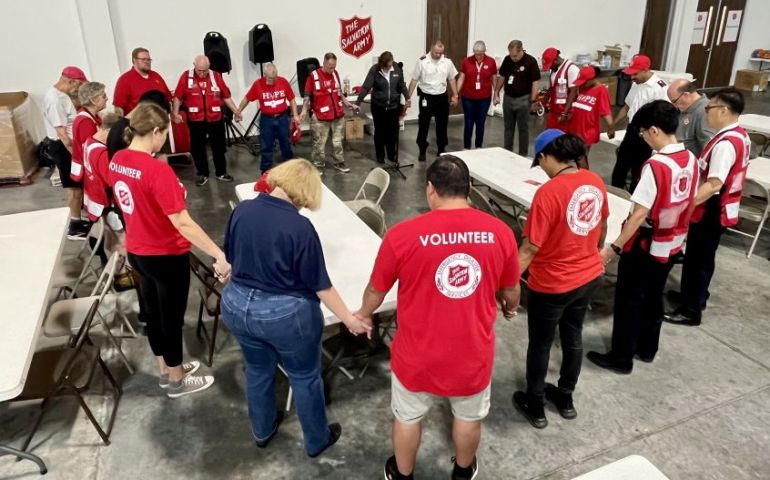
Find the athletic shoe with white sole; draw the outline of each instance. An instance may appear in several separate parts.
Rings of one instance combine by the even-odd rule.
[[[182,365],[185,376],[191,375],[197,371],[200,367],[200,361],[190,361],[192,362],[183,363]],[[159,387],[163,389],[168,389],[170,382],[168,374],[164,374],[159,376]]]
[[[179,382],[170,382],[169,386],[167,389],[167,396],[170,398],[178,398],[186,395],[200,392],[209,388],[214,382],[214,377],[206,375],[207,376],[186,376]]]

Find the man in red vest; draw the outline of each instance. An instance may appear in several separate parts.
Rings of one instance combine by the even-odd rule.
[[[187,111],[187,119],[191,142],[191,151],[198,175],[195,186],[202,186],[208,183],[209,167],[206,149],[206,139],[210,140],[216,180],[232,183],[233,177],[227,174],[225,154],[226,147],[225,126],[223,118],[223,106],[227,106],[234,114],[235,121],[241,121],[242,117],[231,97],[231,93],[220,73],[212,71],[209,67],[209,59],[204,55],[200,55],[195,58],[194,67],[182,73],[174,93],[172,118],[175,123],[181,123],[183,120],[179,113],[180,107],[183,103]]]
[[[746,131],[737,123],[744,108],[744,97],[739,91],[730,88],[719,91],[712,95],[706,108],[706,117],[709,127],[718,132],[705,146],[700,159],[700,174],[702,181],[694,201],[696,207],[691,219],[681,281],[680,307],[672,314],[664,317],[666,322],[683,325],[699,325],[709,294],[708,289],[715,270],[715,257],[721,236],[727,228],[734,226],[738,223],[738,213],[748,167],[751,143]]]
[[[577,95],[577,87],[575,83],[578,77],[580,70],[579,66],[569,60],[562,58],[558,49],[551,47],[544,50],[542,57],[543,70],[551,70],[549,93],[549,112],[546,121],[546,129],[557,128],[564,129],[563,125],[570,120],[572,104]]]
[[[656,153],[643,164],[640,180],[631,197],[633,204],[632,211],[625,223],[619,236],[600,253],[606,266],[616,255],[620,255],[614,305],[614,316],[611,351],[603,354],[594,351],[588,352],[587,358],[598,366],[623,374],[632,373],[634,356],[645,362],[652,362],[658,350],[663,311],[663,290],[673,264],[671,257],[681,251],[687,232],[698,180],[698,159],[675,138],[679,122],[679,110],[666,100],[656,100],[641,107],[635,116],[640,136]]]
[[[357,113],[360,107],[349,102],[342,93],[342,85],[339,74],[336,70],[337,56],[330,52],[324,55],[323,66],[313,71],[308,77],[304,88],[305,93],[302,111],[300,115],[300,122],[304,121],[308,111],[312,108],[311,126],[313,137],[312,161],[318,169],[325,167],[325,147],[331,130],[334,164],[334,168],[341,173],[347,173],[351,170],[345,165],[343,148],[344,128],[344,107],[346,106]]]

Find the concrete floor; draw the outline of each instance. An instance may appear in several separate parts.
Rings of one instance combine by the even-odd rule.
[[[765,237],[750,260],[745,257],[748,240],[728,232],[719,251],[709,307],[700,328],[664,326],[660,353],[653,364],[638,363],[631,377],[604,372],[586,361],[575,398],[580,417],[572,421],[563,420],[550,406],[547,412],[550,424],[544,431],[535,430],[510,406],[511,392],[524,386],[526,343],[526,313],[509,323],[501,318],[497,325],[497,351],[491,412],[485,423],[479,455],[482,479],[568,479],[631,454],[642,454],[671,479],[770,479],[770,361],[768,311],[770,304],[770,235]],[[362,479],[381,478],[382,464],[390,454],[389,365],[386,353],[375,357],[365,377],[351,382],[341,375],[333,376],[329,418],[343,425],[341,442],[315,461],[305,457],[297,415],[290,414],[269,449],[257,450],[251,441],[243,388],[242,358],[236,343],[224,335],[213,368],[202,367],[202,372],[216,375],[216,384],[206,393],[171,401],[158,390],[153,361],[144,338],[125,340],[125,349],[138,372],[131,377],[111,352],[104,352],[124,389],[110,446],[103,446],[75,402],[65,399],[56,401],[33,442],[32,451],[44,458],[50,467],[49,479],[164,478],[215,479]],[[231,185],[213,181],[203,188],[195,188],[193,168],[181,167],[176,170],[188,189],[188,204],[193,216],[220,243],[229,212],[228,201],[236,199]],[[438,402],[427,418],[416,473],[421,478],[448,478],[450,470],[449,407]],[[395,177],[383,203],[389,225],[427,210],[424,194],[424,164],[416,164],[405,181]],[[41,175],[32,186],[0,189],[0,214],[64,205],[63,194]],[[342,198],[351,198],[374,163],[370,137],[347,145],[346,159],[353,172],[344,176],[329,169],[323,181]],[[606,350],[611,332],[611,301],[614,279],[609,276],[585,322],[584,349]],[[0,404],[0,443],[19,445],[31,422],[36,406]],[[258,171],[258,161],[239,146],[228,152],[230,170],[238,182],[253,181]],[[0,456],[0,479],[37,478],[33,463]],[[199,358],[203,351],[193,332],[198,296],[190,295],[185,344],[191,358]],[[614,151],[602,143],[591,151],[591,166],[607,180],[614,161]],[[402,162],[416,161],[415,125],[408,125],[401,142]],[[486,146],[502,144],[502,118],[488,119]],[[748,112],[770,114],[770,101],[760,95],[750,100]],[[450,149],[461,146],[462,120],[450,121]],[[103,419],[111,403],[97,394],[88,398]],[[556,381],[561,351],[555,344],[548,381]],[[296,153],[309,156],[309,141],[304,137]],[[669,281],[669,288],[676,288],[681,270],[677,266]],[[278,396],[284,400],[286,382],[279,378]],[[541,120],[532,120],[535,132],[542,128]]]

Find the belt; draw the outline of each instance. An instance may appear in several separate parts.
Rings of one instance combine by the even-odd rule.
[[[262,112],[262,115],[266,117],[275,118],[277,118],[288,114],[288,110],[285,110],[285,111],[275,114],[269,114]]]

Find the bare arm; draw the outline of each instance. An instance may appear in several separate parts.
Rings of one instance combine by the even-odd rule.
[[[177,229],[180,234],[196,247],[215,259],[214,269],[223,277],[228,277],[230,272],[230,266],[226,260],[224,252],[219,247],[203,230],[192,218],[186,209],[179,212],[168,216],[173,226]]]
[[[517,310],[520,304],[521,288],[520,284],[518,282],[515,286],[505,287],[498,292],[497,297],[501,304],[501,307],[504,317],[509,320],[517,315]]]
[[[179,114],[179,111],[181,106],[181,102],[178,98],[174,97],[172,101],[172,119],[177,123],[181,122],[181,118]]]
[[[463,85],[465,81],[465,76],[464,72],[460,72],[456,81],[456,85],[457,91],[462,91]]]
[[[316,292],[319,298],[346,326],[354,334],[366,333],[369,338],[371,338],[371,325],[354,316],[350,311],[336,289],[333,286],[328,289]]]
[[[535,102],[538,96],[539,92],[539,81],[534,81],[533,83],[532,81],[531,96],[531,102]]]
[[[290,100],[290,108],[292,113],[293,119],[299,123],[299,115],[298,113],[296,100],[294,98]]]
[[[619,123],[626,118],[628,113],[629,109],[628,105],[623,105],[623,106],[620,110],[615,118],[613,123],[613,127],[614,127]]]
[[[608,229],[608,222],[606,218],[602,220],[600,239],[599,237],[599,239],[597,247],[601,250],[604,246]]]
[[[645,220],[649,212],[649,209],[637,204],[634,204],[634,208],[631,214],[625,223],[621,232],[617,239],[611,243],[622,249],[626,243],[632,238]],[[615,255],[615,251],[610,247],[608,246],[603,248],[600,254],[605,265],[611,261]]]
[[[694,205],[700,205],[707,201],[710,198],[721,190],[724,184],[717,178],[709,178],[705,183],[700,186],[696,194],[694,201]]]
[[[62,142],[67,150],[71,153],[72,149],[72,141],[67,134],[66,127],[62,126],[58,126],[60,127],[55,127],[56,132],[58,137]]]
[[[249,103],[250,103],[248,99],[244,97],[240,103],[237,110],[239,112],[237,113],[242,113],[243,111]]]
[[[358,312],[359,315],[364,318],[371,318],[374,312],[383,302],[387,292],[380,292],[376,290],[370,281],[364,291],[361,307]]]
[[[524,273],[526,271],[539,250],[540,248],[530,243],[528,238],[524,238],[523,242],[519,249],[519,268],[520,272]]]

